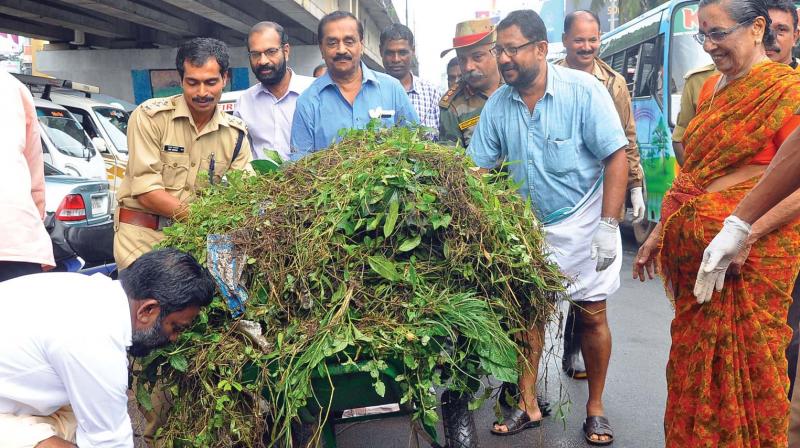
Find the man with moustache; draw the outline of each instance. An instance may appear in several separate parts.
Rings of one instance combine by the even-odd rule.
[[[237,100],[234,115],[240,117],[247,124],[254,159],[265,159],[264,150],[273,150],[278,152],[282,159],[288,160],[290,153],[290,132],[297,99],[302,92],[313,82],[315,78],[299,75],[286,65],[290,58],[291,48],[288,42],[288,36],[282,26],[273,22],[265,21],[258,23],[251,28],[246,42],[251,69],[259,83],[247,89]]]
[[[353,14],[343,11],[336,11],[323,17],[318,26],[319,49],[328,69],[327,73],[314,81],[310,87],[299,97],[293,119],[291,137],[292,159],[296,160],[310,153],[327,147],[338,140],[340,129],[364,129],[372,120],[380,120],[381,125],[387,127],[415,124],[420,120],[400,82],[388,75],[371,70],[361,61],[364,35],[363,25]]]
[[[445,93],[439,104],[440,110],[439,140],[458,143],[465,147],[469,145],[472,134],[480,118],[481,111],[488,98],[502,83],[496,60],[489,51],[495,39],[495,31],[489,18],[465,21],[457,24],[455,37],[453,39],[453,47],[440,53],[441,58],[455,48],[461,74],[459,82]]]
[[[616,110],[628,140],[626,151],[628,166],[628,182],[627,186],[633,211],[634,223],[642,221],[645,217],[645,204],[643,196],[643,174],[640,164],[640,156],[636,138],[636,126],[632,111],[631,99],[624,77],[615,71],[597,56],[600,45],[600,20],[592,11],[580,10],[570,13],[565,17],[562,41],[566,51],[566,57],[554,63],[557,65],[586,72],[602,83],[611,96]],[[562,361],[562,368],[570,376],[577,379],[586,379],[586,373],[580,350],[580,337],[581,329],[576,323],[574,306],[571,305],[567,317],[564,338],[564,351]],[[620,210],[619,219],[624,219],[624,207]]]
[[[773,61],[789,65],[794,69],[798,69],[798,62],[793,56],[793,48],[797,42],[800,32],[798,29],[798,15],[797,10],[793,2],[789,0],[768,0],[767,3],[769,15],[772,23],[771,27],[776,37],[776,41],[774,47],[765,49],[767,56]]]
[[[129,158],[124,178],[118,192],[118,206],[115,212],[114,256],[119,270],[127,268],[136,258],[149,251],[163,239],[162,229],[186,217],[189,202],[193,200],[198,189],[210,183],[218,183],[228,170],[247,170],[252,172],[250,147],[244,122],[239,118],[223,112],[217,107],[222,91],[228,80],[229,54],[225,42],[209,38],[196,38],[182,44],[177,50],[176,67],[181,79],[183,93],[172,97],[151,99],[138,106],[130,116],[127,134]]]
[[[146,356],[151,350],[175,341],[181,332],[190,327],[200,309],[211,302],[215,287],[210,275],[192,256],[174,249],[162,249],[145,254],[120,273],[118,282],[102,275],[87,276],[75,273],[49,273],[26,276],[0,283],[0,297],[5,299],[0,317],[0,446],[7,448],[133,447],[133,435],[128,410],[128,354],[138,357]]]
[[[419,123],[424,127],[432,129],[431,139],[438,135],[440,111],[438,106],[441,96],[439,89],[432,84],[414,75],[411,71],[412,62],[415,56],[414,36],[410,29],[404,25],[398,23],[394,23],[381,32],[379,48],[385,70],[391,76],[400,81],[420,119]]]
[[[629,144],[619,119],[609,120],[617,114],[607,89],[590,74],[549,64],[546,59],[548,51],[546,28],[541,18],[532,10],[513,11],[497,25],[497,42],[492,48],[506,85],[497,90],[487,102],[467,152],[484,173],[495,168],[503,161],[507,161],[509,174],[518,185],[521,196],[529,201],[537,217],[544,225],[545,237],[554,259],[563,273],[574,280],[568,287],[569,299],[581,305],[576,315],[583,329],[582,346],[589,383],[589,396],[583,428],[584,438],[590,443],[603,445],[613,443],[613,431],[604,413],[602,396],[611,348],[611,338],[606,317],[606,298],[620,287],[619,275],[622,258],[617,216],[624,201],[628,176],[625,150]],[[508,435],[540,426],[542,417],[535,395],[539,362],[543,345],[544,322],[532,322],[529,330],[521,335],[527,362],[522,362],[519,386],[521,394],[517,409],[504,421],[495,423],[492,432],[497,435]]]

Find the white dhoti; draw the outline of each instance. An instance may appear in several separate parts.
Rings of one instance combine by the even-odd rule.
[[[15,415],[11,414],[0,414],[0,448],[33,448],[41,442],[51,437],[55,436],[72,443],[76,442],[77,421],[71,407],[65,406],[48,416]]]
[[[557,263],[563,273],[572,280],[567,292],[571,301],[599,301],[606,300],[607,296],[615,292],[620,286],[620,273],[622,262],[622,247],[618,229],[617,248],[617,257],[608,268],[600,272],[596,271],[597,260],[591,260],[591,246],[593,237],[600,220],[602,208],[602,184],[599,184],[578,203],[567,217],[555,223],[544,226],[545,238],[551,250],[550,258]]]

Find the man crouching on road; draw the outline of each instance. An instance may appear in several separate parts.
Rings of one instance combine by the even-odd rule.
[[[180,333],[190,326],[201,308],[211,302],[214,286],[211,276],[192,256],[174,249],[162,249],[142,255],[120,274],[118,282],[100,275],[89,276],[73,273],[51,273],[30,275],[0,283],[0,300],[4,309],[0,316],[0,447],[7,448],[117,447],[133,447],[133,434],[127,407],[128,371],[128,355],[144,356],[154,349],[175,341]]]

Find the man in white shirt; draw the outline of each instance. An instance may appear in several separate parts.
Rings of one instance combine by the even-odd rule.
[[[313,82],[315,78],[299,75],[287,66],[291,50],[286,33],[281,25],[267,21],[258,23],[251,28],[247,41],[248,54],[251,68],[259,83],[247,89],[236,102],[234,114],[244,120],[247,125],[254,159],[264,159],[266,150],[276,150],[284,160],[289,159],[290,149],[290,135],[297,97]]]
[[[119,447],[133,447],[132,427],[127,411],[128,355],[145,356],[153,349],[175,341],[180,333],[190,326],[202,306],[209,305],[215,288],[211,276],[192,256],[174,249],[162,249],[145,254],[120,273],[119,282],[100,275],[88,276],[72,273],[50,273],[25,276],[0,283],[0,299],[3,311],[0,315],[0,448]]]

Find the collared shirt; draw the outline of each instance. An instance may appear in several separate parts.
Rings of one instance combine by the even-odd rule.
[[[603,160],[628,144],[619,120],[607,120],[617,115],[607,89],[588,74],[547,63],[547,89],[531,113],[515,88],[506,85],[497,90],[484,106],[479,123],[468,148],[468,153],[479,167],[494,168],[504,159],[509,164],[508,169],[513,179],[520,184],[520,194],[531,201],[533,208],[540,220],[547,222],[549,216],[555,212],[574,207],[599,181],[603,171]]]
[[[411,89],[407,91],[411,103],[420,119],[419,123],[424,127],[433,129],[432,134],[435,137],[438,133],[440,113],[439,104],[442,95],[438,88],[431,83],[417,77],[412,74],[412,84]]]
[[[300,75],[289,69],[291,75],[287,92],[280,98],[275,97],[266,87],[259,83],[245,90],[236,102],[234,115],[239,116],[247,125],[254,159],[265,159],[265,150],[276,150],[284,160],[288,160],[290,153],[290,132],[297,99],[313,82],[315,78]]]
[[[5,261],[44,264],[54,266],[52,243],[43,223],[45,207],[45,190],[43,160],[39,124],[32,95],[25,86],[8,73],[0,71],[0,98],[3,98],[3,104],[0,108],[0,133],[3,139],[3,148],[0,154],[0,234],[4,235],[0,243],[0,260]]]
[[[131,318],[128,299],[119,282],[98,274],[90,277],[75,273],[46,273],[20,277],[0,283],[0,296],[3,300],[3,311],[0,315],[0,414],[48,416],[65,405],[71,405],[77,420],[77,445],[83,447],[133,447],[132,429],[127,409],[128,367],[127,350],[132,338]]]
[[[627,188],[642,187],[644,175],[640,164],[641,160],[636,135],[636,124],[632,109],[632,103],[629,91],[624,77],[599,58],[595,58],[591,74],[604,85],[610,94],[616,110],[628,140],[628,145],[625,149],[628,163],[628,184]],[[568,67],[566,58],[555,62],[555,64],[564,67]]]
[[[352,128],[359,129],[365,128],[373,115],[380,119],[385,127],[418,123],[419,119],[402,85],[394,77],[371,70],[362,62],[362,86],[352,106],[344,97],[328,73],[317,79],[298,99],[292,125],[291,146],[293,150],[292,159],[298,159],[307,154],[327,147],[339,139],[339,130]]]

